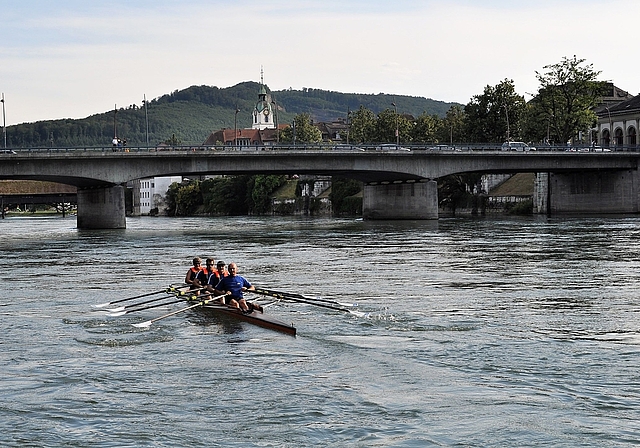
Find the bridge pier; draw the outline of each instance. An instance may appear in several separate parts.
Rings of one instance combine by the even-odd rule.
[[[122,229],[126,228],[125,202],[125,191],[124,187],[120,185],[110,187],[86,189],[78,189],[77,194],[78,213],[77,218],[77,227],[80,229]]]
[[[405,183],[365,184],[363,194],[363,219],[380,220],[398,220],[402,219],[413,220],[427,220],[438,219],[438,194],[436,181],[423,181],[425,182]]]
[[[534,213],[551,215],[558,214],[625,214],[638,213],[640,209],[640,173],[636,170],[625,170],[623,171],[601,171],[558,173],[537,173],[534,188]]]

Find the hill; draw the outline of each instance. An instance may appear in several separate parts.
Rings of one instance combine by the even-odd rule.
[[[143,105],[134,105],[93,115],[82,119],[70,119],[48,120],[11,126],[7,128],[7,144],[11,147],[48,147],[109,146],[115,133],[132,146],[144,145],[146,141],[146,122],[148,117],[149,143],[153,146],[174,136],[183,144],[200,144],[215,130],[234,127],[236,118],[238,128],[251,127],[251,117],[260,87],[257,82],[244,82],[231,87],[194,86],[167,94],[148,102],[146,113]],[[392,106],[392,102],[396,103],[398,112],[418,116],[424,113],[443,116],[453,103],[449,103],[418,97],[381,94],[374,95],[352,94],[305,88],[301,90],[287,90],[270,92],[278,107],[278,119],[280,123],[290,123],[296,114],[309,113],[314,121],[333,121],[339,118],[346,118],[348,111],[358,109],[361,105],[377,113]],[[236,107],[239,111],[236,117]]]

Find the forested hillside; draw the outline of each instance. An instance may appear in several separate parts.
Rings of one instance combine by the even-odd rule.
[[[41,121],[7,127],[7,144],[11,147],[62,147],[85,146],[110,146],[114,135],[126,140],[129,146],[146,145],[146,122],[148,117],[149,141],[151,147],[173,138],[181,144],[201,144],[213,131],[223,128],[233,128],[236,117],[238,128],[251,127],[251,115],[261,86],[254,82],[245,82],[228,88],[205,86],[194,86],[167,94],[148,102],[146,112],[143,104],[135,104],[80,119],[64,119]],[[419,97],[406,96],[350,94],[313,89],[289,90],[270,92],[278,107],[278,119],[280,123],[289,123],[298,113],[309,113],[314,121],[331,121],[346,117],[348,112],[358,109],[361,105],[377,113],[385,109],[393,109],[392,102],[396,103],[398,112],[418,116],[423,113],[443,116],[452,104]]]
[[[392,102],[396,104],[398,113],[407,113],[416,117],[425,112],[430,115],[435,114],[443,118],[453,103],[448,103],[420,97],[400,96],[389,95],[381,93],[376,95],[350,94],[314,89],[304,89],[302,90],[288,90],[273,92],[273,96],[279,106],[283,106],[286,110],[294,115],[300,113],[309,113],[315,121],[324,121],[329,122],[341,117],[346,119],[348,111],[356,111],[361,105],[376,113],[388,109],[394,109]]]

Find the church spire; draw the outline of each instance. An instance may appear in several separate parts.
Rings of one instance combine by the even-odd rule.
[[[275,127],[270,99],[270,97],[267,93],[264,83],[264,73],[263,68],[261,65],[260,80],[260,89],[258,95],[258,100],[253,112],[253,118],[252,129],[274,129]]]

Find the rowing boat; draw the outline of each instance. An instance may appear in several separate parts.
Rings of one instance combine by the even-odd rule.
[[[251,311],[251,313],[243,314],[239,309],[220,304],[212,303],[207,303],[195,309],[200,309],[213,314],[220,314],[232,317],[261,327],[270,329],[294,336],[296,335],[296,329],[293,325],[287,324],[274,318],[254,310]]]

